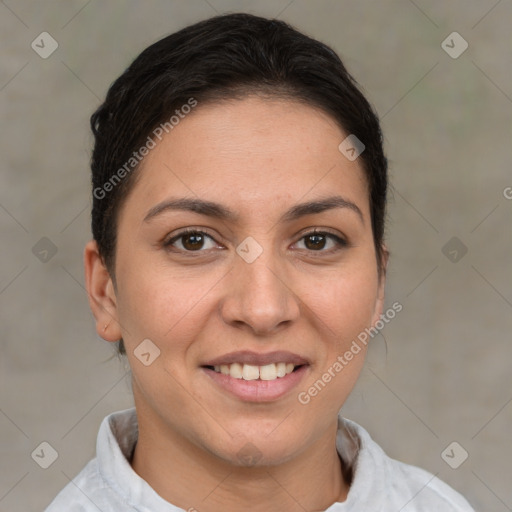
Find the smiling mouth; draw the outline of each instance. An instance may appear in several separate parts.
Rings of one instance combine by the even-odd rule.
[[[277,363],[272,363],[261,366],[247,364],[237,363],[217,365],[213,366],[209,365],[203,367],[216,372],[237,379],[249,381],[259,380],[262,381],[271,381],[283,378],[305,366],[304,364],[297,365],[290,363],[279,362]]]

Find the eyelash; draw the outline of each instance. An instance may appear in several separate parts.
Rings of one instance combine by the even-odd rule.
[[[321,249],[319,250],[314,250],[306,249],[306,251],[313,254],[317,253],[330,254],[338,251],[349,246],[348,242],[339,236],[329,232],[315,229],[302,235],[296,243],[310,236],[317,235],[322,235],[334,241],[336,247],[326,250]],[[200,249],[195,251],[191,250],[172,248],[173,244],[181,238],[187,235],[195,234],[204,236],[217,243],[213,236],[205,231],[198,229],[189,228],[180,232],[162,243],[163,247],[170,250],[175,249],[180,252],[190,254],[205,252],[208,250]]]

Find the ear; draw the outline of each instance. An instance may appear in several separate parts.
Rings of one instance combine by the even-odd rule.
[[[386,246],[383,243],[382,248],[382,253],[380,265],[378,289],[377,294],[377,298],[375,306],[374,313],[372,321],[372,326],[375,326],[376,322],[380,319],[384,309],[385,290],[386,276],[387,266],[389,258],[389,252]]]
[[[99,336],[107,341],[112,342],[118,341],[122,337],[120,327],[118,320],[116,297],[112,279],[99,253],[96,241],[92,240],[86,244],[84,252],[84,259],[85,281],[90,306],[96,321],[96,330]]]

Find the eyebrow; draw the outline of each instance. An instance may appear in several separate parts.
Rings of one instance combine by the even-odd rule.
[[[155,217],[167,211],[189,211],[203,215],[216,218],[221,220],[234,222],[238,219],[238,215],[224,206],[215,202],[194,198],[173,198],[160,203],[150,209],[144,218],[144,222],[148,222]],[[325,211],[337,208],[342,208],[350,210],[356,213],[364,224],[364,217],[359,207],[354,203],[340,196],[331,196],[322,199],[301,203],[293,206],[280,217],[280,222],[290,222],[306,215],[315,214]]]

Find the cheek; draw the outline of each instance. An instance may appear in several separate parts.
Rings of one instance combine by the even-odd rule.
[[[308,297],[307,302],[312,314],[319,319],[317,330],[325,334],[318,339],[323,340],[322,349],[317,352],[318,359],[311,376],[302,388],[298,396],[299,403],[305,406],[304,412],[317,409],[319,415],[324,415],[328,411],[335,415],[343,405],[354,386],[364,365],[367,345],[358,338],[371,324],[377,297],[377,272],[368,267],[357,270],[352,265],[350,270],[340,271],[332,275],[322,283],[307,292]]]
[[[141,340],[148,338],[154,341],[162,351],[172,349],[174,353],[185,347],[201,327],[201,318],[207,318],[207,312],[216,284],[222,276],[217,270],[200,276],[188,276],[181,274],[177,276],[168,268],[161,268],[146,263],[146,265],[131,265],[125,273],[120,272],[119,281],[122,285],[119,290],[117,308],[126,345],[135,347]]]
[[[321,320],[323,325],[336,335],[336,341],[338,345],[347,343],[360,332],[371,325],[377,299],[378,285],[377,271],[368,266],[362,266],[356,269],[352,266],[326,275],[314,284],[303,283],[304,301],[314,314]]]
[[[168,330],[172,325],[174,307],[172,294],[170,288],[163,283],[155,280],[141,269],[140,273],[124,276],[123,285],[119,290],[117,309],[122,326],[124,340],[127,346],[132,345],[141,339],[148,338],[156,341],[166,329]]]

